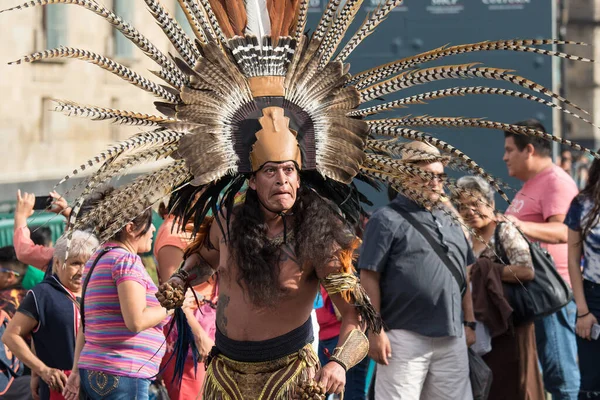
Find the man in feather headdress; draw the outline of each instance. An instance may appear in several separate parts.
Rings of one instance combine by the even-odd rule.
[[[220,274],[216,345],[209,357],[205,391],[205,399],[286,399],[314,392],[315,398],[324,398],[325,393],[343,393],[346,370],[363,359],[369,346],[362,331],[357,308],[343,299],[335,279],[356,285],[356,278],[350,274],[352,255],[358,241],[331,206],[310,189],[303,185],[300,172],[302,160],[295,132],[288,128],[289,121],[281,107],[266,107],[258,120],[261,128],[257,133],[250,157],[253,171],[244,203],[219,215],[197,238],[196,245],[189,249],[185,263],[161,289],[158,296],[164,306],[170,306],[171,289],[205,280],[218,270]],[[339,345],[327,364],[319,370],[318,359],[312,349],[313,334],[310,313],[321,282],[330,292],[331,298],[343,316]]]
[[[161,99],[154,104],[161,115],[60,101],[57,108],[70,114],[152,128],[111,146],[81,165],[74,174],[95,166],[100,167],[87,180],[70,216],[70,229],[78,229],[90,221],[100,220],[109,223],[99,239],[104,242],[147,208],[147,201],[155,202],[173,189],[191,185],[204,192],[197,201],[182,195],[177,205],[185,222],[193,215],[198,242],[187,251],[186,262],[159,295],[170,308],[182,304],[184,290],[175,284],[192,285],[208,277],[218,268],[222,273],[216,348],[207,372],[205,399],[282,399],[317,391],[297,384],[313,377],[329,392],[342,392],[344,371],[364,357],[368,344],[358,322],[379,333],[381,322],[350,267],[355,239],[345,232],[343,219],[356,224],[365,198],[356,190],[355,179],[376,186],[381,182],[435,209],[442,199],[430,202],[420,188],[407,185],[416,174],[424,181],[436,180],[436,175],[396,159],[404,145],[396,139],[408,139],[428,143],[452,157],[454,165],[482,176],[506,198],[498,182],[464,153],[419,127],[486,128],[554,140],[582,151],[581,146],[530,128],[485,119],[426,115],[421,109],[418,117],[388,118],[380,114],[446,97],[490,94],[520,98],[560,109],[551,99],[582,109],[547,88],[509,71],[473,63],[424,66],[429,62],[465,53],[498,50],[537,53],[588,62],[592,60],[532,46],[573,43],[559,40],[501,40],[442,47],[351,74],[346,60],[365,38],[369,37],[403,0],[386,0],[364,20],[355,33],[341,46],[364,0],[329,0],[314,31],[306,33],[309,0],[178,0],[192,29],[191,38],[158,0],[143,0],[178,55],[171,57],[157,48],[146,36],[95,0],[32,0],[4,11],[62,3],[84,7],[107,21],[157,64],[155,74],[163,85],[92,51],[64,46],[33,53],[14,63],[73,57],[90,62]],[[320,281],[344,316],[339,346],[320,372],[310,346],[309,312]],[[479,78],[510,82],[542,96],[485,86],[464,86],[430,91],[378,104],[372,102],[416,86],[457,78]],[[116,189],[83,218],[77,217],[86,196],[132,167],[167,158],[158,168]],[[234,196],[248,179],[251,186],[244,204],[234,208]],[[211,224],[205,218],[210,210],[215,217]]]

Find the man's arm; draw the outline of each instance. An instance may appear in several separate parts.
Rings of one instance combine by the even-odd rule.
[[[177,271],[170,277],[168,281],[159,286],[159,291],[156,296],[162,306],[169,309],[182,306],[184,298],[183,293],[185,285],[192,286],[206,282],[216,271],[219,265],[220,259],[220,253],[219,249],[221,245],[225,245],[222,236],[218,223],[213,220],[210,226],[208,234],[198,239],[202,240],[194,250],[186,253],[184,261]],[[181,290],[178,302],[173,303],[173,292]]]
[[[565,218],[565,214],[558,214],[550,217],[544,222],[541,223],[522,221],[516,217],[511,215],[505,217],[510,221],[514,223],[525,235],[533,240],[553,244],[558,244],[567,243],[568,237],[568,227],[563,223]]]
[[[17,201],[14,216],[14,230],[13,241],[16,254],[18,260],[45,271],[53,255],[55,249],[34,244],[30,237],[30,231],[27,225],[27,218],[33,215],[33,210],[35,199],[35,195],[28,193],[22,193],[19,189],[17,192]]]
[[[467,282],[466,290],[462,300],[462,308],[465,322],[475,322],[470,284]],[[467,346],[471,346],[475,341],[475,330],[467,326],[464,326]]]
[[[379,334],[372,332],[368,332],[369,344],[369,356],[374,359],[377,363],[385,365],[389,364],[388,358],[392,356],[391,345],[387,336],[387,335],[383,329]],[[364,269],[360,271],[361,284],[369,297],[374,308],[377,313],[380,314],[381,297],[380,284],[380,278],[381,274],[378,272]]]

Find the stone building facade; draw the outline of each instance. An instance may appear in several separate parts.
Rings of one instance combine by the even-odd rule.
[[[563,17],[567,23],[564,35],[566,39],[574,41],[583,41],[591,46],[566,46],[565,51],[600,61],[600,3],[596,1],[584,0],[562,0],[564,4],[564,12]],[[600,113],[595,110],[600,106],[600,65],[597,61],[595,64],[572,61],[565,61],[565,93],[566,97],[586,110],[590,112],[592,121],[595,125],[600,126]],[[600,130],[582,121],[567,117],[565,125],[565,137],[576,141],[590,148],[596,149],[600,148]]]
[[[63,59],[13,65],[6,64],[28,54],[61,45],[89,50],[111,58],[131,68],[146,77],[161,83],[149,70],[157,69],[156,65],[101,17],[77,5],[54,4],[0,14],[0,135],[2,167],[0,171],[0,201],[13,200],[17,187],[41,195],[47,193],[60,178],[111,143],[127,137],[143,128],[115,125],[105,121],[92,121],[83,118],[69,117],[54,111],[55,105],[52,99],[66,99],[80,103],[156,114],[152,106],[153,95],[144,93],[107,71],[84,61]],[[174,50],[153,19],[142,0],[104,0],[103,4],[121,15],[164,52]],[[176,0],[162,0],[163,4],[174,17],[183,21],[185,17]],[[24,0],[2,0],[1,9],[20,4]]]
[[[0,202],[13,199],[17,188],[40,194],[47,193],[61,177],[111,143],[129,136],[141,128],[114,125],[107,122],[96,122],[81,118],[73,118],[54,111],[53,98],[73,100],[79,103],[153,113],[152,95],[144,93],[99,67],[79,60],[53,60],[30,64],[6,65],[10,61],[31,53],[60,45],[85,49],[113,58],[154,81],[158,80],[148,71],[157,68],[140,50],[131,45],[102,18],[79,6],[55,4],[0,14],[0,130],[2,168],[0,168]],[[567,46],[564,50],[600,60],[600,2],[588,0],[556,0],[565,5],[566,39],[586,42],[596,46],[582,47]],[[590,112],[594,123],[600,127],[600,113],[593,113],[600,100],[600,65],[567,61],[565,67],[566,96]],[[103,0],[103,5],[114,9],[163,51],[174,51],[148,12],[143,0]],[[567,116],[564,136],[593,148],[600,147],[600,130]],[[169,12],[180,21],[185,20],[176,0],[161,0]],[[2,0],[0,8],[6,8],[20,4],[25,0]]]

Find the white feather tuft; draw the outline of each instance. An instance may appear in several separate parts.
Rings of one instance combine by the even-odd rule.
[[[247,25],[245,33],[253,35],[257,37],[259,44],[262,48],[262,37],[270,35],[271,31],[270,19],[267,7],[267,0],[246,0]]]

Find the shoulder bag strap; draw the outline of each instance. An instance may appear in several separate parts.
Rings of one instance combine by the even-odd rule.
[[[90,279],[95,268],[101,257],[102,257],[108,252],[118,246],[114,246],[112,247],[105,247],[96,258],[93,263],[86,277],[83,285],[80,306],[80,310],[81,324],[83,329],[85,324],[84,309],[84,300],[86,292]]]
[[[495,243],[494,247],[497,254],[496,254],[504,264],[508,265],[510,264],[510,260],[509,260],[501,240],[500,237],[500,231],[501,227],[504,222],[501,222],[497,224],[497,225],[494,232],[494,237]]]
[[[432,248],[443,262],[456,281],[460,289],[462,295],[464,295],[466,288],[466,284],[465,280],[446,253],[439,244],[430,234],[423,225],[416,220],[412,215],[403,209],[398,204],[392,203],[389,206],[395,211],[397,212],[419,232],[428,242]]]

